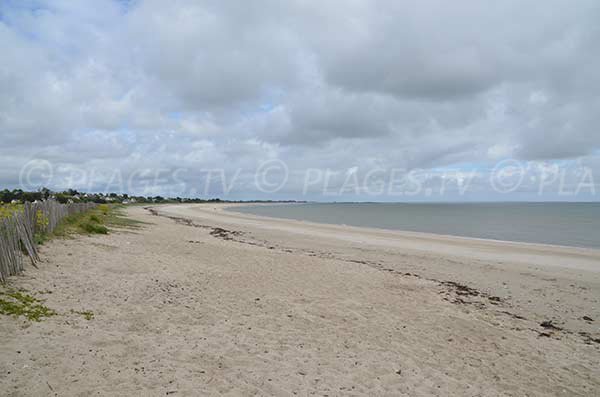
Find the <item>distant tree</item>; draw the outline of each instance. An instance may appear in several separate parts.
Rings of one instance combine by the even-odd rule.
[[[47,188],[46,187],[42,187],[39,191],[42,197],[42,199],[46,199],[51,196],[51,191]]]
[[[14,196],[12,192],[7,189],[3,189],[5,190],[0,191],[0,202],[6,203],[10,203],[14,198]]]
[[[23,198],[23,190],[19,189],[14,189],[12,192],[14,201],[15,200],[17,200],[21,201]]]
[[[54,195],[55,199],[60,203],[64,204],[68,203],[68,202],[71,197],[71,196],[63,192],[64,193],[58,193]]]
[[[32,202],[38,200],[42,200],[42,194],[39,192],[23,192],[22,197],[22,201]]]

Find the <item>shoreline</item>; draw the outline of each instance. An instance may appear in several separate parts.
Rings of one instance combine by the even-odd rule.
[[[407,248],[414,250],[434,251],[438,249],[440,253],[463,256],[470,256],[496,250],[500,255],[484,255],[479,259],[498,259],[498,256],[510,256],[510,259],[530,263],[546,266],[578,269],[595,272],[600,272],[600,249],[557,245],[509,241],[420,232],[324,223],[285,218],[280,218],[237,212],[231,208],[249,205],[237,203],[224,203],[222,204],[191,204],[161,205],[153,207],[160,208],[171,207],[171,211],[176,207],[186,212],[185,208],[193,208],[197,212],[202,212],[206,214],[217,211],[221,214],[222,220],[228,221],[233,224],[240,221],[246,221],[255,226],[270,228],[279,228],[283,231],[297,232],[306,227],[321,231],[326,231],[326,237],[343,238],[333,235],[337,232],[349,233],[353,236],[359,236],[365,234],[370,234],[378,237],[380,244],[385,246],[397,242],[407,245],[416,244]],[[556,261],[551,258],[556,254],[576,261]],[[470,251],[461,253],[461,249]],[[252,204],[259,206],[268,204]],[[213,211],[204,211],[209,208]],[[360,242],[354,239],[349,241]]]
[[[297,205],[301,205],[306,203],[243,203],[224,203],[221,210],[231,211],[241,215],[248,215],[253,217],[269,219],[280,219],[318,225],[329,225],[377,231],[384,231],[397,232],[411,237],[436,238],[442,238],[463,240],[467,243],[472,240],[476,241],[514,245],[521,245],[542,248],[558,248],[587,251],[594,254],[600,254],[600,248],[580,246],[530,242],[511,240],[506,240],[477,237],[458,235],[429,232],[414,231],[410,230],[367,226],[362,226],[334,223],[311,221],[293,218],[289,218],[261,215],[242,212],[238,212],[230,208],[243,207],[266,206],[278,205],[276,206]],[[359,203],[350,203],[353,204],[361,204]]]

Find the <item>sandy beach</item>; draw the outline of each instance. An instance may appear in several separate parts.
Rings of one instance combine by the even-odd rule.
[[[41,248],[41,264],[10,280],[12,285],[32,292],[60,314],[38,323],[0,316],[0,394],[8,396],[166,395],[181,396],[210,395],[343,395],[590,396],[600,394],[600,250],[492,241],[265,218],[233,212],[221,204],[127,207],[128,216],[148,224],[138,230],[121,230],[106,235],[53,241]],[[91,320],[75,312],[92,311]]]

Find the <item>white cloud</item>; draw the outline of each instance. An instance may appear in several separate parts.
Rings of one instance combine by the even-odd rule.
[[[364,168],[450,168],[467,164],[479,169],[508,157],[531,160],[581,159],[600,175],[598,120],[600,113],[600,61],[598,20],[600,9],[595,1],[513,1],[492,4],[475,1],[452,3],[439,0],[367,2],[359,1],[306,2],[265,0],[260,2],[174,1],[142,0],[128,3],[108,0],[85,2],[28,0],[0,3],[0,90],[1,184],[15,187],[20,167],[35,156],[69,167],[117,167],[125,173],[144,168],[190,168],[189,181],[201,180],[199,168],[253,169],[265,159],[283,158],[296,173],[308,168],[356,169],[359,175]],[[251,198],[255,192],[250,189],[237,194]],[[290,196],[302,189],[290,187]]]

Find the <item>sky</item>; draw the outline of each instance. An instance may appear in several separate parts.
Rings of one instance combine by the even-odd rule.
[[[600,2],[593,0],[446,1],[442,0],[343,1],[275,0],[238,1],[134,0],[54,1],[0,0],[0,187],[34,190],[41,187],[150,195],[236,199],[288,199],[334,201],[598,201],[600,184]]]

